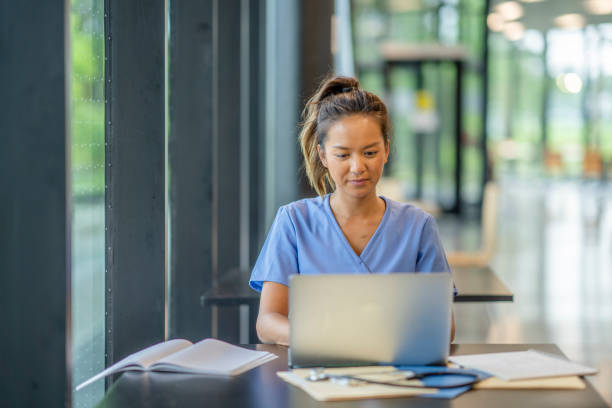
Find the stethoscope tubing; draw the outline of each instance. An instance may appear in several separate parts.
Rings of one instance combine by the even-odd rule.
[[[358,376],[350,375],[324,374],[324,376],[314,382],[327,379],[352,380],[372,384],[398,387],[424,389],[450,389],[473,385],[482,380],[478,374],[453,371],[439,371],[441,372],[415,373],[411,377],[406,377],[405,380],[420,380],[432,377],[439,376],[457,375],[470,377],[471,379],[467,381],[450,385],[420,385],[402,384],[394,382],[379,381],[367,379]]]

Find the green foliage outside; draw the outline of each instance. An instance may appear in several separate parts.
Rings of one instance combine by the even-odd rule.
[[[76,199],[104,195],[104,108],[104,46],[103,1],[81,0],[72,0],[70,13],[71,36],[72,76],[71,86],[72,121],[72,190]]]

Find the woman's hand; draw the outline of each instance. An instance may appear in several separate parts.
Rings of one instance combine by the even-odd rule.
[[[289,290],[287,286],[274,282],[264,282],[261,294],[259,312],[256,325],[256,328],[259,339],[264,343],[274,343],[289,346],[288,296],[289,296]]]

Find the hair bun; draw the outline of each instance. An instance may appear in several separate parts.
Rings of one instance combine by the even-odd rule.
[[[359,89],[359,84],[358,80],[354,78],[348,77],[337,76],[329,79],[323,84],[320,95],[318,99],[320,101],[324,100],[329,97],[336,95],[353,91]]]

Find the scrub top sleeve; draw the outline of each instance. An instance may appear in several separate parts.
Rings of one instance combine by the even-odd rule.
[[[269,281],[278,283],[289,286],[289,275],[299,273],[297,258],[296,232],[292,221],[285,207],[281,207],[278,211],[252,272],[249,283],[250,287],[257,291],[261,292],[264,282]]]
[[[440,240],[436,223],[432,216],[430,214],[424,224],[420,242],[419,255],[417,261],[416,272],[446,272],[450,273],[450,268],[446,258],[444,249]],[[457,296],[457,289],[453,282],[453,295]]]
[[[431,215],[428,215],[423,228],[421,236],[416,268],[416,272],[450,272],[450,268],[446,259],[445,252],[439,237],[437,226],[435,221]]]

